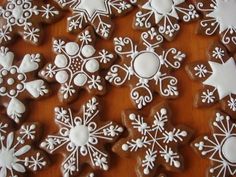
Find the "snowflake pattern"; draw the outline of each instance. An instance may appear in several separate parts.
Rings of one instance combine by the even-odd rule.
[[[199,61],[189,64],[187,68],[189,74],[192,79],[197,80],[203,83],[204,87],[200,92],[197,97],[197,106],[210,106],[220,101],[222,104],[222,108],[229,114],[233,116],[236,115],[236,83],[234,77],[236,74],[236,66],[235,59],[228,54],[227,49],[223,45],[219,43],[214,43],[211,47],[209,51],[210,57],[210,61]]]
[[[56,135],[50,135],[41,143],[41,147],[43,148],[51,154],[57,151],[62,152],[63,148],[65,150],[66,158],[61,165],[62,170],[64,177],[75,176],[80,170],[80,165],[84,163],[88,163],[94,168],[98,168],[104,170],[108,170],[108,154],[105,152],[103,152],[103,144],[115,141],[122,131],[123,133],[123,128],[119,126],[112,122],[102,123],[99,119],[99,105],[97,98],[93,97],[82,107],[81,114],[73,116],[71,109],[63,108],[55,108],[55,119],[56,123],[60,125],[60,132]]]
[[[131,39],[127,37],[123,38],[115,38],[114,40],[116,53],[122,58],[121,64],[116,64],[112,66],[107,74],[106,79],[111,83],[116,86],[120,86],[128,82],[128,80],[132,88],[131,89],[130,96],[137,108],[141,109],[153,100],[153,91],[159,92],[160,95],[167,98],[173,98],[179,95],[177,86],[178,80],[174,77],[170,75],[171,70],[175,69],[179,69],[183,60],[186,55],[174,48],[163,50],[160,46],[163,41],[163,37],[156,32],[154,28],[152,28],[147,32],[142,33],[141,38],[141,45],[135,45]]]
[[[167,104],[163,104],[153,108],[150,115],[148,119],[143,116],[143,115],[131,110],[126,111],[121,115],[123,115],[122,119],[129,132],[129,138],[124,138],[117,142],[113,148],[113,151],[126,155],[134,152],[137,157],[138,164],[137,169],[137,173],[140,177],[142,176],[151,177],[155,175],[156,169],[159,165],[164,165],[167,169],[174,170],[180,170],[183,166],[183,158],[176,148],[180,145],[188,142],[190,137],[190,132],[187,128],[183,126],[173,127],[170,121],[170,110]]]
[[[131,4],[130,4],[124,0],[95,0],[97,1],[89,0],[54,0],[63,8],[69,9],[72,11],[73,15],[67,19],[68,21],[68,31],[77,31],[84,28],[90,24],[93,26],[97,34],[103,38],[108,39],[111,35],[111,33],[113,29],[113,24],[111,20],[111,16],[119,16],[126,13],[130,10],[131,10]]]
[[[236,48],[236,23],[234,18],[236,15],[235,11],[236,5],[236,4],[235,0],[197,0],[197,4],[196,5],[198,10],[202,12],[204,17],[200,23],[199,27],[199,31],[205,35],[211,36],[217,33],[220,35],[222,43],[227,46],[228,50],[235,50]]]
[[[115,56],[111,53],[104,49],[98,51],[94,48],[95,36],[93,29],[89,27],[78,36],[78,42],[67,42],[61,39],[54,40],[53,45],[53,49],[57,54],[55,58],[54,63],[50,63],[45,66],[40,73],[41,76],[49,81],[55,81],[61,84],[61,89],[60,87],[59,93],[61,100],[64,101],[69,102],[76,98],[76,96],[80,88],[86,88],[89,93],[101,95],[105,93],[105,79],[99,75],[99,70],[108,68],[112,63],[115,59]]]
[[[42,31],[39,25],[34,21],[45,22],[50,22],[59,15],[59,11],[54,7],[49,4],[44,5],[40,2],[35,2],[31,0],[5,0],[5,2],[4,6],[0,6],[0,19],[3,23],[0,28],[0,44],[5,44],[9,42],[13,39],[14,35],[17,34],[21,35],[25,40],[35,44],[37,44],[40,42],[41,38]]]
[[[133,3],[138,5],[140,9],[136,14],[134,21],[134,27],[137,29],[148,29],[152,27],[156,27],[160,34],[161,34],[168,40],[173,40],[177,33],[179,32],[180,28],[179,21],[181,20],[185,22],[188,22],[193,20],[198,19],[199,15],[197,13],[194,5],[189,3],[184,0],[149,0],[145,1],[133,1]]]
[[[236,159],[235,151],[236,137],[236,124],[232,122],[230,116],[227,115],[220,112],[216,112],[214,120],[212,124],[212,130],[213,128],[211,135],[198,138],[193,144],[194,148],[200,153],[202,157],[207,158],[211,161],[212,166],[210,168],[208,172],[208,176],[211,177],[228,177],[236,175],[236,165],[235,167]]]
[[[33,71],[37,71],[41,62],[41,58],[40,54],[26,54],[21,62],[19,67],[13,64],[14,58],[14,54],[7,48],[2,46],[0,49],[0,99],[3,100],[3,105],[7,107],[7,115],[13,119],[17,124],[21,121],[22,116],[26,111],[26,106],[21,102],[25,99],[32,98],[36,99],[47,94],[48,94],[49,90],[46,86],[44,81],[40,79],[34,79],[34,75]]]
[[[31,143],[36,142],[39,130],[39,125],[35,123],[22,125],[19,131],[15,132],[10,130],[12,126],[3,116],[1,116],[0,125],[0,177],[16,177],[25,176],[24,173],[29,170],[35,172],[44,169],[48,162],[47,158],[44,153],[39,150],[33,148]]]

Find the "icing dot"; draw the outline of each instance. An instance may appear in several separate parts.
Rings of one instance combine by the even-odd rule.
[[[23,74],[20,74],[17,76],[18,80],[23,80],[24,78]]]
[[[87,58],[93,56],[96,51],[94,47],[90,45],[86,45],[82,48],[81,52],[83,56]]]
[[[135,116],[136,118],[135,114],[130,114],[129,117],[130,120],[135,120]]]
[[[15,95],[16,93],[17,92],[13,89],[12,90],[11,89],[9,93],[11,94],[9,95]]]
[[[87,145],[87,143],[89,139],[89,132],[88,127],[87,127],[83,125],[78,125],[74,127],[70,130],[70,132],[69,137],[72,143],[77,146],[84,146],[86,143]]]
[[[232,136],[227,139],[226,140],[223,145],[222,148],[222,153],[226,160],[227,160],[232,163],[236,163],[236,157],[235,148],[236,140],[236,136]]]
[[[10,71],[11,74],[14,74],[18,71],[14,68],[11,68]]]
[[[79,50],[79,45],[77,43],[73,42],[70,42],[65,45],[65,50],[67,54],[72,55],[70,56],[76,55]]]
[[[7,81],[8,85],[13,85],[15,81],[14,80],[13,78],[9,78]]]
[[[66,82],[67,82],[67,81],[69,77],[68,73],[65,71],[59,71],[56,75],[55,77],[58,82],[62,84]]]
[[[6,88],[5,87],[1,87],[0,89],[0,93],[1,91],[2,93],[6,91]]]
[[[78,74],[74,79],[74,84],[77,86],[84,86],[87,81],[87,76],[84,74]]]
[[[171,11],[173,5],[173,1],[171,0],[152,0],[151,3],[151,7],[153,8],[160,14],[166,15],[167,14]]]
[[[122,146],[122,150],[127,151],[128,149],[128,145],[127,144],[123,144]]]
[[[2,73],[3,76],[5,76],[9,73],[8,72],[7,70],[3,70]]]
[[[88,72],[93,73],[99,70],[99,62],[97,60],[93,59],[90,60],[86,63],[85,67]]]
[[[67,66],[68,62],[66,56],[62,54],[58,54],[60,55],[57,55],[54,62],[57,67],[62,68]]]
[[[19,84],[15,87],[19,90],[22,90],[23,89],[23,85],[21,84]]]

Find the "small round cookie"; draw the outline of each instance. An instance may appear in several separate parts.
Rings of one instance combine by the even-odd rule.
[[[187,65],[186,69],[188,73],[193,80],[200,81],[205,86],[201,89],[196,97],[195,106],[204,107],[213,105],[219,101],[222,105],[222,109],[232,116],[236,116],[236,83],[235,79],[236,73],[236,67],[235,58],[229,55],[226,48],[222,44],[218,43],[214,43],[210,48],[208,53],[209,61],[198,61],[191,63]]]
[[[80,169],[82,164],[88,164],[94,169],[109,170],[109,156],[105,149],[106,144],[114,142],[123,131],[123,128],[116,124],[112,122],[105,122],[105,123],[100,120],[100,104],[97,98],[93,97],[84,104],[78,114],[74,114],[72,110],[68,108],[64,108],[60,107],[55,108],[55,122],[60,126],[59,133],[54,135],[50,135],[41,143],[41,147],[51,154],[56,152],[61,153],[65,156],[65,160],[62,162],[61,167],[62,172],[65,177],[75,176],[80,174]]]
[[[25,100],[32,99],[37,99],[41,97],[49,94],[49,91],[44,81],[40,79],[36,79],[37,77],[37,72],[40,67],[42,63],[42,58],[40,54],[26,54],[20,62],[21,63],[17,63],[14,53],[10,51],[7,47],[0,46],[0,104],[5,106],[7,115],[11,118],[17,123],[21,122],[23,115],[26,111]]]
[[[152,27],[155,27],[158,31],[161,34],[169,41],[173,40],[180,30],[180,26],[179,23],[180,21],[189,22],[195,20],[197,20],[199,16],[196,11],[195,6],[188,1],[190,0],[131,0],[132,4],[137,4],[140,10],[136,13],[135,18],[133,23],[133,27],[136,29],[146,30]]]
[[[115,51],[121,58],[120,64],[115,64],[112,66],[107,74],[106,78],[112,85],[117,86],[121,86],[125,84],[130,85],[131,89],[130,96],[135,106],[139,109],[141,109],[153,100],[153,93],[158,92],[162,96],[166,98],[175,98],[179,95],[178,86],[177,88],[178,81],[175,77],[171,75],[171,71],[179,69],[183,60],[186,55],[174,48],[172,48],[165,50],[160,46],[163,41],[163,37],[157,33],[155,29],[152,28],[147,32],[142,33],[141,37],[141,41],[139,45],[137,45],[128,37],[121,38],[121,37],[114,39]]]
[[[203,18],[200,23],[198,32],[201,34],[211,36],[215,34],[219,35],[221,39],[221,42],[231,51],[235,51],[236,49],[236,22],[235,18],[236,14],[235,8],[236,10],[236,1],[234,0],[196,0],[196,5],[198,10],[202,12],[203,16]]]
[[[53,63],[48,63],[40,72],[40,76],[50,82],[56,82],[62,85],[59,91],[59,97],[62,102],[70,102],[78,97],[78,93],[81,88],[85,89],[91,94],[99,95],[103,95],[106,91],[105,79],[99,74],[101,70],[109,68],[115,59],[115,55],[108,51],[104,49],[99,51],[94,47],[96,38],[92,27],[88,27],[78,36],[78,40],[75,42],[69,42],[65,40],[61,39],[55,39],[53,42],[53,49],[56,54],[56,56]]]
[[[214,119],[211,125],[212,130],[209,134],[199,138],[195,140],[192,144],[193,148],[204,158],[208,158],[211,162],[211,166],[208,171],[208,175],[205,176],[214,177],[230,177],[235,175],[236,173],[236,166],[235,168],[236,158],[235,148],[236,142],[236,124],[231,120],[230,116],[227,115],[219,111],[216,111]]]
[[[25,40],[33,44],[39,44],[42,40],[42,34],[43,36],[42,27],[39,25],[42,23],[50,23],[56,20],[59,16],[59,11],[53,6],[49,4],[45,4],[38,0],[3,0],[2,6],[0,6],[0,44],[4,45],[10,42],[16,35],[20,35]]]
[[[113,151],[123,156],[128,156],[132,154],[137,158],[137,163],[136,168],[137,176],[142,177],[154,177],[156,173],[157,168],[162,165],[168,170],[178,171],[183,170],[184,167],[182,155],[178,151],[178,146],[185,144],[189,141],[192,135],[191,130],[184,126],[173,126],[170,119],[171,115],[171,111],[169,107],[166,103],[162,103],[162,104],[155,106],[148,117],[143,116],[141,113],[135,110],[128,110],[122,113],[122,119],[123,123],[128,130],[129,136],[118,141],[113,147]]]
[[[111,37],[112,32],[114,28],[114,25],[111,19],[111,17],[116,16],[120,16],[125,14],[132,9],[132,6],[127,1],[123,0],[73,0],[75,1],[67,0],[54,0],[64,9],[70,9],[73,15],[67,18],[68,24],[68,31],[71,32],[77,32],[83,29],[89,25],[92,25],[99,36],[105,39],[107,39]]]

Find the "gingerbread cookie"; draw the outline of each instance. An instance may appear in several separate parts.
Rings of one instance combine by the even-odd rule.
[[[133,24],[134,28],[137,29],[146,30],[152,27],[153,27],[157,28],[158,32],[163,35],[166,39],[170,41],[173,40],[177,33],[179,32],[180,28],[179,22],[180,20],[186,22],[187,22],[198,19],[199,15],[198,15],[194,6],[194,5],[185,0],[133,0],[132,3],[137,4],[140,10],[136,14]]]
[[[193,146],[196,150],[202,157],[207,158],[211,161],[211,167],[209,168],[208,175],[210,177],[230,177],[235,175],[236,173],[236,169],[235,165],[236,161],[235,147],[236,143],[236,124],[232,122],[230,117],[229,116],[218,111],[219,112],[216,112],[214,120],[211,124],[212,129],[212,133],[209,135],[198,138],[193,144]]]
[[[112,64],[116,57],[110,52],[104,49],[98,51],[94,48],[95,40],[95,35],[92,28],[88,27],[86,30],[81,33],[78,37],[78,41],[74,42],[70,42],[61,39],[57,39],[53,41],[53,51],[57,54],[55,58],[54,63],[50,63],[45,66],[40,73],[41,76],[50,82],[55,81],[61,84],[61,87],[59,91],[59,97],[62,102],[69,102],[74,100],[78,95],[79,90],[82,88],[86,89],[89,93],[93,94],[100,95],[104,94],[106,90],[105,83],[105,79],[100,75],[100,71],[107,68]]]
[[[14,132],[12,123],[8,119],[1,115],[0,120],[0,177],[25,177],[28,170],[29,171],[35,172],[45,168],[49,164],[47,156],[41,151],[35,148],[32,144],[38,140],[40,135],[40,126],[36,123],[29,123],[22,125],[18,131]]]
[[[222,109],[226,111],[228,114],[236,116],[236,84],[235,80],[236,72],[236,66],[235,59],[229,55],[225,47],[218,43],[214,43],[209,50],[209,54],[210,60],[208,61],[199,61],[192,63],[187,66],[187,71],[192,79],[199,81],[203,83],[204,87],[199,93],[196,98],[196,102],[195,105],[201,107],[206,106],[210,106],[220,101],[222,104]]]
[[[132,7],[129,3],[124,0],[69,0],[54,0],[64,9],[70,9],[72,12],[72,16],[67,18],[68,22],[68,31],[71,32],[77,32],[82,29],[91,24],[94,28],[97,34],[103,38],[108,39],[111,35],[114,26],[111,19],[112,16],[119,16],[126,13],[131,10],[131,6]]]
[[[109,166],[109,156],[104,148],[105,144],[110,143],[116,140],[122,131],[123,133],[123,128],[112,122],[107,122],[105,123],[100,120],[100,105],[97,98],[93,97],[93,98],[83,105],[79,114],[73,114],[72,110],[68,108],[55,108],[55,121],[60,127],[59,133],[55,135],[50,135],[41,143],[41,147],[43,148],[51,154],[57,151],[64,154],[66,158],[61,165],[61,169],[64,177],[76,176],[80,172],[80,168],[82,164],[89,164],[92,168],[97,169],[108,170]]]
[[[184,144],[188,142],[191,136],[191,132],[187,127],[181,126],[174,127],[171,123],[170,119],[171,115],[171,111],[167,104],[161,104],[153,108],[148,118],[146,118],[140,113],[134,110],[130,110],[123,112],[122,117],[123,122],[129,133],[129,136],[120,140],[119,142],[114,145],[113,150],[118,154],[126,156],[130,154],[134,154],[137,159],[137,175],[140,177],[152,177],[156,174],[156,170],[159,165],[163,165],[168,170],[173,170],[178,171],[183,169],[183,159],[182,155],[178,151],[178,146]]]
[[[236,10],[236,1],[234,0],[197,0],[196,5],[198,10],[202,12],[204,17],[200,23],[199,28],[199,33],[210,36],[216,34],[217,32],[220,36],[222,43],[227,46],[228,49],[232,51],[236,49],[236,24],[235,19],[236,13],[235,8]]]
[[[0,6],[0,44],[5,44],[9,42],[14,38],[17,33],[25,40],[34,44],[39,44],[42,39],[42,29],[39,24],[43,22],[46,23],[50,23],[58,18],[59,12],[55,7],[49,4],[45,4],[40,1],[36,0],[4,0],[3,6]]]
[[[27,99],[36,99],[49,93],[49,91],[43,80],[39,79],[35,79],[35,75],[37,75],[37,71],[42,63],[40,54],[26,54],[22,60],[19,64],[15,61],[15,57],[13,52],[12,52],[7,48],[2,46],[0,49],[0,103],[8,109],[6,111],[8,116],[12,118],[18,124],[22,119],[23,115],[26,111],[25,103],[24,105],[23,101]]]
[[[116,53],[122,58],[121,62],[112,66],[107,74],[106,79],[115,86],[120,86],[124,84],[129,84],[131,87],[130,97],[138,109],[141,109],[153,100],[153,92],[158,92],[162,96],[168,98],[176,98],[179,94],[177,86],[178,81],[175,77],[171,76],[171,71],[175,69],[179,69],[184,58],[186,55],[174,48],[166,50],[162,49],[160,46],[163,41],[163,37],[156,32],[154,28],[152,28],[147,32],[142,33],[141,38],[141,43],[137,46],[129,37],[121,38],[114,38],[115,49]]]

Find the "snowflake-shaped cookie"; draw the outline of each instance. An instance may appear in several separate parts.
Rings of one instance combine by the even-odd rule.
[[[209,61],[198,61],[191,64],[187,67],[188,72],[191,78],[195,80],[199,81],[203,83],[204,87],[197,96],[196,103],[197,106],[210,106],[220,101],[222,104],[222,108],[231,115],[236,115],[236,83],[235,79],[236,73],[236,66],[235,59],[229,56],[226,49],[223,45],[217,43],[212,45],[209,51],[209,55],[210,59]]]
[[[138,165],[136,170],[139,177],[153,177],[156,172],[156,168],[161,165],[165,166],[169,170],[181,170],[183,167],[183,159],[182,155],[178,151],[178,145],[184,144],[188,142],[191,134],[187,127],[181,126],[176,127],[172,126],[170,119],[170,110],[167,104],[163,104],[153,108],[149,117],[147,119],[141,114],[136,111],[129,110],[124,112],[122,115],[122,119],[124,124],[127,128],[129,133],[129,137],[121,139],[113,148],[114,151],[122,155],[126,155],[134,153],[137,158]]]
[[[56,123],[60,126],[60,132],[56,135],[50,135],[41,143],[41,147],[50,153],[54,153],[56,151],[65,153],[66,158],[61,165],[62,172],[65,177],[74,176],[80,172],[81,165],[85,163],[90,164],[93,168],[97,169],[108,170],[109,166],[108,160],[109,156],[104,150],[104,145],[111,142],[115,141],[122,131],[123,133],[123,128],[119,126],[112,122],[103,123],[100,119],[99,115],[100,111],[98,99],[94,97],[87,102],[87,103],[83,105],[80,114],[73,115],[71,109],[55,107],[55,119]]]
[[[38,70],[41,63],[41,58],[40,54],[26,54],[19,65],[14,63],[14,55],[8,48],[4,47],[0,47],[0,96],[1,104],[7,107],[7,115],[12,118],[15,122],[19,123],[23,115],[26,111],[26,107],[22,101],[29,99],[36,99],[47,94],[49,92],[43,80],[34,78],[35,74],[37,75],[37,73],[33,73]]]
[[[162,35],[157,34],[153,27],[147,32],[142,33],[141,38],[141,43],[138,45],[134,44],[132,40],[128,37],[122,38],[114,38],[115,50],[116,52],[122,59],[121,63],[113,65],[107,75],[106,78],[109,82],[116,86],[120,86],[126,83],[131,84],[131,89],[130,96],[137,108],[140,109],[145,106],[153,100],[153,92],[159,92],[160,95],[167,98],[173,98],[179,95],[177,87],[178,82],[176,78],[170,75],[171,70],[180,68],[182,60],[186,57],[184,56],[186,55],[174,48],[164,50],[159,46],[163,41]]]
[[[220,35],[222,43],[227,46],[228,50],[235,50],[236,48],[236,23],[235,19],[236,13],[235,8],[236,10],[236,1],[234,0],[197,0],[197,9],[201,11],[203,13],[204,17],[200,23],[199,28],[199,32],[210,36],[217,33]]]
[[[16,132],[12,131],[12,125],[5,117],[1,116],[0,123],[0,177],[21,177],[26,176],[25,172],[30,171],[35,172],[41,170],[47,166],[48,162],[47,158],[44,153],[39,150],[35,149],[32,145],[38,139],[40,128],[37,123],[27,124],[22,125],[20,129]]]
[[[53,45],[53,51],[57,54],[55,58],[54,63],[48,63],[40,73],[41,76],[49,81],[55,81],[61,84],[61,87],[59,91],[60,99],[67,102],[71,101],[76,98],[77,98],[79,89],[82,88],[86,88],[89,93],[101,95],[105,93],[105,79],[100,76],[100,70],[108,68],[111,65],[115,58],[113,54],[104,49],[98,51],[93,47],[95,42],[95,35],[92,28],[89,27],[78,36],[78,42],[67,42],[61,39],[54,40]]]
[[[203,156],[201,157],[208,158],[211,162],[211,166],[208,172],[208,176],[211,177],[230,177],[236,175],[236,155],[235,151],[236,137],[236,124],[232,122],[230,117],[227,115],[217,111],[214,120],[212,124],[212,133],[208,136],[201,137],[196,140],[193,144],[194,148]]]
[[[124,0],[54,0],[63,8],[70,9],[72,12],[72,16],[67,18],[68,22],[68,31],[79,31],[79,30],[84,28],[90,24],[93,26],[97,34],[103,38],[108,39],[111,35],[111,33],[114,27],[114,26],[111,20],[111,16],[119,16],[131,10],[131,5],[127,2]]]
[[[156,27],[158,29],[159,33],[163,35],[167,40],[173,40],[177,33],[179,32],[180,28],[179,21],[181,20],[185,22],[188,22],[196,19],[199,17],[193,4],[191,4],[185,0],[139,0],[137,1],[131,1],[134,3],[138,5],[140,9],[136,14],[134,21],[134,28],[139,29],[148,29],[152,27]]]
[[[40,43],[41,40],[42,30],[39,24],[40,23],[44,22],[48,23],[53,21],[59,14],[59,11],[55,9],[55,7],[48,4],[44,5],[42,2],[35,0],[37,1],[31,0],[5,0],[4,6],[0,6],[0,19],[1,23],[0,32],[0,44],[5,44],[12,40],[15,35],[17,34],[21,35],[24,39],[32,43],[36,44]]]

